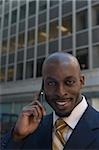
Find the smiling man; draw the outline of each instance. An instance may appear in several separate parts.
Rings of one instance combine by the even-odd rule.
[[[81,90],[84,84],[84,75],[81,74],[79,63],[75,57],[67,53],[57,52],[52,54],[47,58],[45,59],[42,70],[42,76],[44,85],[41,90],[45,98],[48,103],[53,109],[53,113],[45,116],[45,110],[42,104],[38,100],[33,102],[27,106],[23,108],[22,112],[20,114],[15,126],[11,132],[3,138],[2,142],[2,149],[27,149],[38,150],[42,149],[43,150],[61,150],[66,149],[73,150],[71,149],[82,150],[88,149],[95,150],[99,150],[99,113],[88,104],[86,98],[81,94]]]

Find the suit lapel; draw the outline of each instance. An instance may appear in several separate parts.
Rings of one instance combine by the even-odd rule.
[[[50,116],[45,117],[43,121],[42,122],[41,127],[42,125],[43,129],[41,129],[41,133],[43,130],[43,134],[42,132],[40,138],[41,138],[39,142],[40,145],[40,149],[45,149],[49,150],[47,149],[51,150],[52,146],[52,127],[53,121],[52,123],[53,118],[52,120],[52,114],[48,115]]]
[[[99,129],[99,122],[97,122],[94,114],[96,113],[93,113],[93,109],[89,106],[84,114],[75,128],[66,144],[64,150],[65,148],[68,149],[83,149],[88,147],[88,144],[89,146],[91,142],[95,139],[95,135],[93,129],[97,128],[98,127]],[[96,122],[95,123],[95,124],[92,123]]]

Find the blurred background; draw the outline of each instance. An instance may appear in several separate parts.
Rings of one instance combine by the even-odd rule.
[[[86,78],[86,82],[84,87],[82,91],[87,98],[90,104],[94,107],[99,111],[99,0],[0,0],[0,124],[0,128],[2,128],[0,132],[4,133],[8,131],[16,120],[19,113],[23,106],[29,103],[37,98],[39,91],[41,87],[42,77],[41,70],[44,59],[50,54],[57,51],[64,51],[72,54],[78,58],[81,67],[82,73],[84,73]],[[44,101],[48,113],[52,111],[50,107]]]

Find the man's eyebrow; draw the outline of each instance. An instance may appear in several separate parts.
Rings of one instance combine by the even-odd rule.
[[[67,76],[65,79],[65,80],[70,79],[77,79],[73,76]]]
[[[52,80],[56,81],[56,79],[52,77],[47,77],[46,80]]]

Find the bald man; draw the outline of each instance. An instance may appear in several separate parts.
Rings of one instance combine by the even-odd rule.
[[[38,100],[33,102],[27,106],[23,108],[22,112],[20,114],[15,126],[11,132],[3,138],[2,143],[2,149],[22,149],[41,150],[39,149],[46,150],[59,150],[66,149],[73,150],[71,149],[78,150],[83,150],[87,149],[94,150],[99,150],[99,113],[89,105],[85,97],[81,94],[81,90],[84,85],[84,75],[81,74],[79,63],[75,57],[67,53],[57,52],[52,54],[44,60],[42,71],[42,75],[44,86],[41,90],[47,102],[53,109],[53,113],[45,116],[46,112],[42,104]],[[54,126],[59,119],[64,121],[66,125],[63,133],[61,133],[64,140],[64,146],[61,141],[56,135],[56,131],[54,130]],[[56,143],[53,142],[56,137]],[[56,144],[56,148],[52,145]]]

